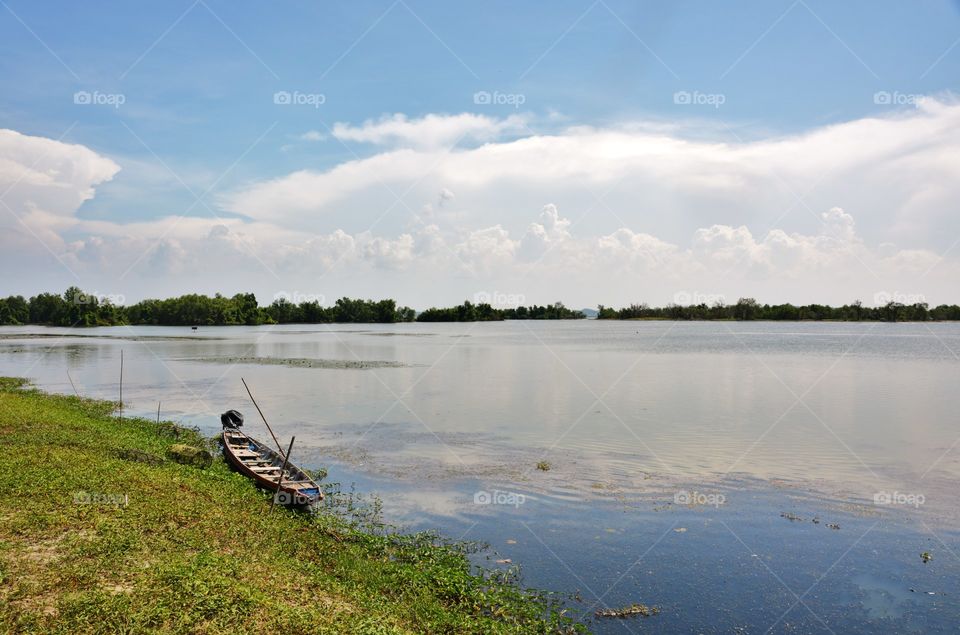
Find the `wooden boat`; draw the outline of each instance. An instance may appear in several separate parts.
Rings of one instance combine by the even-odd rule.
[[[284,470],[284,457],[280,453],[254,438],[247,435],[238,428],[242,425],[243,417],[239,412],[232,410],[220,416],[223,424],[222,437],[223,450],[225,458],[232,467],[252,480],[259,486],[271,492],[276,492],[277,502],[292,506],[310,506],[324,499],[323,493],[314,480],[303,470],[288,462]],[[276,491],[280,479],[280,492]]]

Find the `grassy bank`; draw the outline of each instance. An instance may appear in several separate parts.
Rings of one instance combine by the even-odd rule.
[[[570,625],[537,594],[523,591],[508,579],[473,574],[463,554],[424,535],[404,536],[365,530],[330,512],[309,516],[282,510],[268,515],[269,499],[218,459],[205,471],[165,460],[170,444],[203,442],[194,432],[143,420],[116,420],[111,403],[45,394],[28,388],[22,380],[0,378],[0,627],[1,632],[117,633],[147,631],[221,633],[278,631],[284,633],[536,633],[565,631]]]

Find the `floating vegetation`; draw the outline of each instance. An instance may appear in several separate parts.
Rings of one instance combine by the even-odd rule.
[[[200,338],[187,335],[143,335],[139,334],[121,335],[98,333],[80,333],[71,331],[63,333],[58,332],[48,333],[27,332],[23,333],[6,333],[0,334],[0,340],[48,339],[66,339],[79,338],[136,341],[169,341],[188,340],[195,341]],[[203,340],[223,340],[227,337],[204,337]]]
[[[649,617],[660,613],[660,608],[655,606],[649,606],[638,603],[617,609],[603,609],[596,611],[595,615],[599,618],[625,618],[637,615],[644,617]]]
[[[921,553],[921,558],[924,564],[928,563],[929,561],[933,559],[933,557],[931,553],[927,551],[925,551]]]
[[[391,332],[368,332],[371,336],[386,337],[430,337],[436,335],[433,333],[413,333]]]
[[[542,471],[549,471],[552,467],[550,463],[546,461],[539,461],[536,465],[536,469]]]
[[[801,522],[805,520],[803,517],[790,512],[781,512],[780,516],[792,522]],[[836,523],[827,523],[825,526],[833,530],[840,530],[840,525]],[[818,525],[822,522],[819,516],[814,516],[811,520],[812,523]]]
[[[330,369],[364,369],[387,368],[405,368],[419,366],[396,361],[380,360],[349,360],[306,358],[293,358],[242,356],[231,356],[229,357],[213,357],[191,358],[179,360],[184,361],[230,364],[282,365],[292,367]]]

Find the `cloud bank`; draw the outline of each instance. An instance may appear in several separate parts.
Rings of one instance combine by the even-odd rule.
[[[649,125],[643,122],[535,133],[533,120],[521,114],[501,119],[473,114],[386,117],[358,125],[335,124],[332,139],[305,134],[315,142],[371,145],[370,153],[322,171],[304,170],[247,185],[221,196],[219,203],[230,218],[165,216],[144,222],[89,220],[80,207],[93,205],[96,186],[117,177],[119,165],[85,147],[0,130],[0,185],[4,190],[4,267],[28,261],[55,271],[65,267],[102,288],[113,288],[133,296],[253,285],[264,296],[272,289],[323,288],[331,298],[341,293],[393,296],[416,306],[459,301],[480,290],[499,289],[541,303],[563,298],[570,304],[668,302],[680,291],[730,296],[752,295],[771,301],[871,301],[876,292],[909,293],[937,302],[956,302],[957,253],[951,247],[960,237],[960,105],[929,99],[914,110],[833,125],[794,135],[742,140],[734,130]]]

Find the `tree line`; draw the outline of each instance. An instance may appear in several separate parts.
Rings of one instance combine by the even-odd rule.
[[[331,306],[323,306],[317,301],[292,302],[282,296],[267,306],[260,306],[254,293],[239,293],[232,296],[191,294],[165,299],[147,299],[128,306],[116,305],[108,298],[86,293],[73,285],[62,294],[41,293],[27,300],[22,296],[0,297],[0,325],[36,324],[71,327],[76,326],[150,325],[169,326],[210,326],[278,324],[436,322],[482,321],[512,319],[575,319],[584,317],[581,312],[568,309],[561,304],[497,309],[486,303],[474,304],[468,301],[456,307],[429,309],[418,315],[412,308],[398,305],[394,299],[371,300],[340,298]]]
[[[761,304],[752,298],[740,298],[736,304],[728,305],[719,302],[709,306],[704,303],[686,306],[671,304],[664,307],[651,307],[646,304],[633,304],[625,308],[615,309],[602,305],[598,307],[597,319],[734,320],[754,320],[793,321],[820,320],[843,321],[883,321],[890,322],[913,321],[949,321],[960,320],[960,305],[942,305],[932,308],[926,303],[905,304],[893,301],[878,307],[867,307],[858,301],[838,307],[818,304],[799,305],[787,304]]]
[[[548,319],[581,319],[586,318],[581,311],[568,309],[560,302],[543,306],[536,305],[502,309],[494,308],[488,303],[474,304],[466,300],[463,304],[454,307],[444,308],[429,308],[418,315],[417,322],[461,322],[484,321],[519,320],[532,319],[537,320]]]
[[[190,326],[255,325],[282,323],[388,323],[413,321],[416,314],[410,307],[398,307],[394,300],[369,300],[341,298],[332,306],[325,307],[314,301],[295,304],[281,297],[266,307],[261,307],[253,293],[239,293],[232,296],[191,294],[165,299],[147,299],[129,306],[118,306],[107,299],[88,294],[76,287],[71,287],[62,294],[42,293],[27,300],[20,295],[0,299],[0,325],[37,324],[60,326],[109,326],[126,324],[133,325]]]
[[[260,306],[254,293],[239,293],[232,296],[189,294],[167,299],[148,299],[129,306],[121,306],[71,286],[63,294],[41,293],[28,299],[18,295],[0,299],[0,325],[37,324],[60,326],[106,326],[117,325],[206,326],[280,324],[434,322],[462,322],[536,319],[584,319],[583,312],[566,308],[562,303],[500,309],[485,303],[466,302],[454,307],[428,309],[419,314],[409,307],[399,306],[393,299],[375,300],[340,298],[331,306],[321,306],[316,300],[296,303],[280,297],[267,306]],[[858,301],[838,307],[825,305],[761,304],[752,298],[742,298],[730,306],[722,303],[652,307],[644,303],[616,309],[602,305],[598,307],[597,319],[735,320],[919,321],[960,321],[960,305],[942,305],[930,308],[927,303],[905,304],[893,301],[879,307],[865,307]]]

